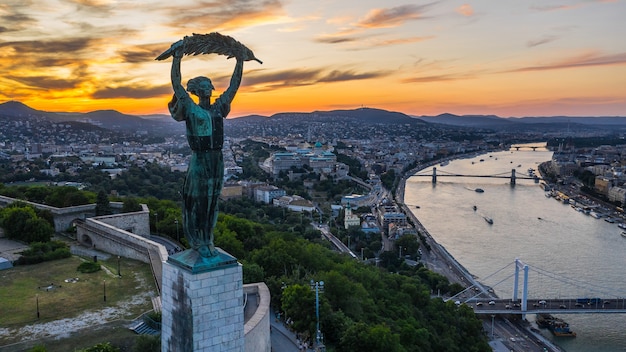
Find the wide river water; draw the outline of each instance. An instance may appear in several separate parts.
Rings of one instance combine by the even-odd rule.
[[[626,297],[626,280],[623,275],[626,250],[626,238],[620,236],[621,231],[616,225],[584,214],[552,198],[547,198],[543,189],[531,180],[517,180],[516,187],[511,187],[507,178],[473,178],[440,176],[446,173],[469,175],[509,175],[514,167],[519,174],[526,175],[529,168],[537,170],[540,163],[551,159],[552,153],[543,147],[535,151],[524,149],[489,153],[471,158],[454,160],[445,166],[436,165],[438,177],[436,185],[431,184],[431,177],[413,176],[407,180],[404,201],[437,242],[446,248],[451,255],[482,283],[492,286],[500,298],[513,297],[514,260],[518,258],[530,267],[528,290],[530,298]],[[576,338],[554,337],[544,329],[542,333],[568,352],[626,351],[626,314],[563,314],[557,316],[566,320],[577,334]],[[432,174],[432,167],[418,172]],[[493,218],[493,224],[488,224],[483,217]],[[483,193],[475,192],[476,188],[484,189]],[[520,273],[520,288],[523,281]],[[530,314],[528,320],[535,320]]]

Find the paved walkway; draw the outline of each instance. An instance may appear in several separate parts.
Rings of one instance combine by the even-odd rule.
[[[275,318],[276,317],[275,313],[272,309],[270,312],[271,336],[271,346],[273,352],[295,352],[302,351],[313,352],[312,346],[306,350],[298,350],[298,343],[296,334],[291,331],[284,325],[282,321]]]
[[[26,244],[11,240],[5,238],[3,233],[0,228],[0,256],[12,262],[18,259],[20,255],[16,254],[24,250],[30,248]]]

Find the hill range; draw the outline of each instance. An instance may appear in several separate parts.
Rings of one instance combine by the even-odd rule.
[[[347,124],[389,124],[434,125],[496,131],[556,131],[597,130],[626,131],[626,116],[580,117],[561,116],[539,117],[504,118],[493,115],[456,115],[447,113],[435,116],[411,116],[398,112],[369,108],[358,108],[351,110],[342,110],[284,113],[278,113],[270,116],[252,115],[226,119],[226,125],[251,124],[271,125],[285,123],[294,123],[298,124],[340,122]],[[85,113],[61,112],[49,112],[33,109],[22,103],[15,101],[10,101],[0,104],[0,119],[25,120],[32,118],[42,118],[57,123],[81,123],[90,124],[104,129],[133,131],[142,130],[160,135],[184,132],[184,126],[167,115],[134,115],[124,114],[114,110],[101,110]]]

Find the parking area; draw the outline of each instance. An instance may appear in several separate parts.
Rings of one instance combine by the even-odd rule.
[[[19,254],[18,253],[28,248],[29,247],[25,244],[11,240],[5,239],[2,229],[0,229],[0,256],[6,259],[11,262],[19,258]]]

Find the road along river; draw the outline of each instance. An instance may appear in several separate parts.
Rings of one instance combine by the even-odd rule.
[[[431,177],[413,176],[407,179],[404,195],[404,202],[436,241],[481,282],[492,287],[500,298],[512,297],[513,287],[514,259],[518,258],[531,267],[529,275],[529,298],[552,298],[601,297],[611,298],[626,297],[626,282],[623,278],[624,257],[626,253],[626,238],[619,235],[621,231],[616,225],[587,215],[544,195],[544,190],[531,180],[517,180],[516,187],[511,187],[507,178],[438,177],[436,185],[431,184]],[[543,329],[544,335],[569,352],[598,351],[626,351],[626,314],[563,314],[558,316],[566,320],[577,334],[577,338],[555,338]],[[444,166],[436,165],[438,176],[447,173],[482,175],[510,174],[513,168],[525,175],[530,167],[536,170],[540,163],[551,159],[552,153],[547,150],[513,149],[508,151],[494,152],[466,159],[455,160]],[[491,218],[494,224],[489,224],[484,218]],[[429,168],[418,173],[431,173]],[[526,316],[531,322],[535,316]],[[477,187],[485,192],[476,192]]]

